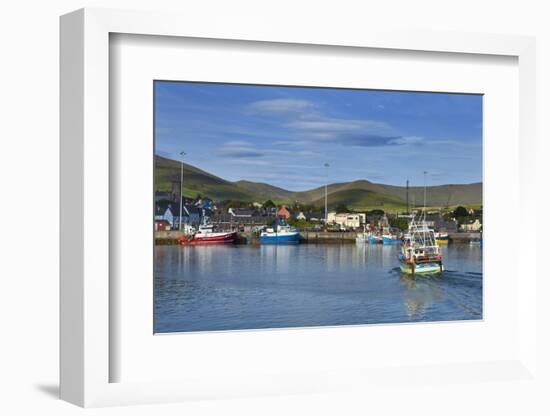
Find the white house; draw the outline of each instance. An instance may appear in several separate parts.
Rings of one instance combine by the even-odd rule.
[[[475,219],[474,221],[470,221],[467,223],[463,224],[460,226],[461,230],[475,232],[480,230],[482,226],[481,221],[480,223],[479,219]]]
[[[329,212],[327,218],[327,223],[337,224],[343,227],[350,228],[360,228],[362,224],[366,223],[366,215],[363,213],[343,213]]]

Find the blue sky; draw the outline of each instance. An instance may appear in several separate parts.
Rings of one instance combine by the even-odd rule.
[[[266,86],[173,82],[156,81],[155,86],[155,152],[159,155],[179,160],[179,151],[186,151],[185,162],[228,180],[247,180],[267,183],[293,191],[306,190],[323,185],[327,180],[331,183],[365,179],[379,183],[403,185],[408,178],[412,185],[423,185],[423,171],[427,171],[427,185],[481,182],[482,178],[482,96],[476,95]]]

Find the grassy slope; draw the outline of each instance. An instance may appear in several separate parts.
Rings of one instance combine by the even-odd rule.
[[[233,183],[217,177],[190,165],[184,163],[184,194],[188,196],[195,196],[199,194],[210,197],[214,199],[236,199],[248,201],[254,198],[253,194],[239,187]],[[179,182],[180,178],[180,162],[156,156],[156,189],[160,191],[170,191],[172,182]]]
[[[333,208],[340,204],[345,204],[348,208],[356,210],[364,210],[381,209],[390,211],[403,209],[407,205],[400,198],[384,195],[370,190],[360,189],[343,189],[329,194],[327,198],[329,209]],[[312,202],[315,205],[320,206],[324,206],[324,196]]]
[[[292,201],[294,197],[295,193],[284,189],[267,184],[242,180],[234,183],[239,188],[245,191],[255,195],[261,195],[268,199],[274,200],[287,201]],[[265,200],[262,200],[258,202],[265,202]]]
[[[324,206],[324,186],[303,192],[293,192],[267,184],[247,181],[230,182],[188,164],[184,164],[184,194],[189,197],[193,197],[199,194],[215,199],[233,199],[251,202],[263,202],[270,199],[277,203],[291,203],[295,201]],[[329,205],[334,206],[342,202],[351,208],[362,209],[384,208],[385,209],[405,207],[406,193],[405,188],[391,185],[376,184],[366,180],[359,180],[351,182],[332,184],[328,185]],[[475,184],[433,186],[427,188],[427,206],[481,205],[482,183]],[[162,191],[170,191],[172,181],[179,182],[180,174],[180,162],[156,156],[156,189]],[[420,206],[423,202],[423,187],[410,187],[410,202]]]

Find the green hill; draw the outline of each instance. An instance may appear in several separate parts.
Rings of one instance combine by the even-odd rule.
[[[345,189],[330,193],[327,198],[327,203],[330,210],[341,204],[345,204],[348,208],[356,210],[367,210],[378,209],[387,210],[404,209],[407,205],[402,199],[377,193],[370,190],[360,189]],[[318,206],[324,206],[324,195],[322,198],[312,201],[312,204]]]
[[[184,164],[184,194],[188,197],[194,197],[199,194],[217,200],[226,200],[230,199],[248,202],[264,202],[269,199],[279,204],[285,203],[291,204],[297,201],[322,207],[324,203],[325,188],[321,187],[302,192],[294,192],[267,184],[243,180],[235,182],[228,181],[188,164]],[[366,180],[357,180],[351,182],[331,184],[327,186],[329,207],[333,207],[339,204],[346,204],[349,208],[360,209],[403,209],[406,204],[406,188],[392,185],[377,184]],[[461,205],[482,205],[482,183],[468,184],[431,186],[426,188],[427,206],[442,207]],[[180,176],[180,162],[162,157],[156,155],[155,177],[156,191],[170,191],[173,183],[179,184]],[[409,192],[409,200],[412,205],[419,206],[423,204],[424,187],[410,187]]]
[[[263,183],[259,183],[248,181],[242,180],[234,183],[237,186],[244,191],[249,193],[253,195],[259,195],[270,196],[267,199],[282,201],[292,201],[294,197],[295,193],[284,189],[267,184]],[[262,200],[261,202],[266,202]]]
[[[218,200],[234,199],[246,201],[250,201],[254,200],[254,195],[250,192],[234,183],[220,178],[188,164],[184,163],[184,194],[188,197],[194,197],[198,194]],[[180,179],[180,162],[158,156],[155,156],[155,178],[156,190],[161,191],[171,191],[173,182],[179,183]]]

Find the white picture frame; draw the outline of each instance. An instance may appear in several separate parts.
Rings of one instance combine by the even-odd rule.
[[[220,19],[207,26],[191,17],[165,13],[135,12],[100,9],[83,9],[61,17],[61,349],[61,398],[81,406],[98,406],[188,400],[196,398],[234,397],[269,394],[334,391],[354,383],[369,385],[389,382],[404,375],[397,369],[386,368],[372,369],[366,374],[345,367],[332,369],[329,377],[321,378],[315,373],[297,376],[284,369],[275,377],[237,379],[232,373],[222,373],[215,379],[196,376],[176,381],[114,382],[110,369],[119,358],[111,346],[113,336],[110,311],[114,309],[112,292],[116,291],[109,278],[113,265],[110,250],[110,172],[116,170],[110,157],[110,113],[109,34],[122,34],[212,39],[289,44],[418,51],[426,51],[443,54],[498,55],[517,58],[519,70],[519,194],[520,217],[525,218],[535,200],[532,178],[535,171],[535,41],[528,37],[455,33],[403,32],[371,30],[327,32],[325,28],[312,26],[306,33],[296,27],[282,27],[264,22],[241,23],[237,32],[233,23]],[[525,380],[536,376],[536,261],[531,261],[531,270],[519,282],[517,297],[517,353],[496,362],[488,361],[418,365],[415,378],[429,379],[442,372],[451,380],[481,381],[471,374],[481,370],[509,380]],[[522,237],[528,241],[536,241],[536,227],[528,227],[526,219]],[[532,256],[524,245],[519,245],[518,261]],[[297,337],[302,331],[294,330]]]

